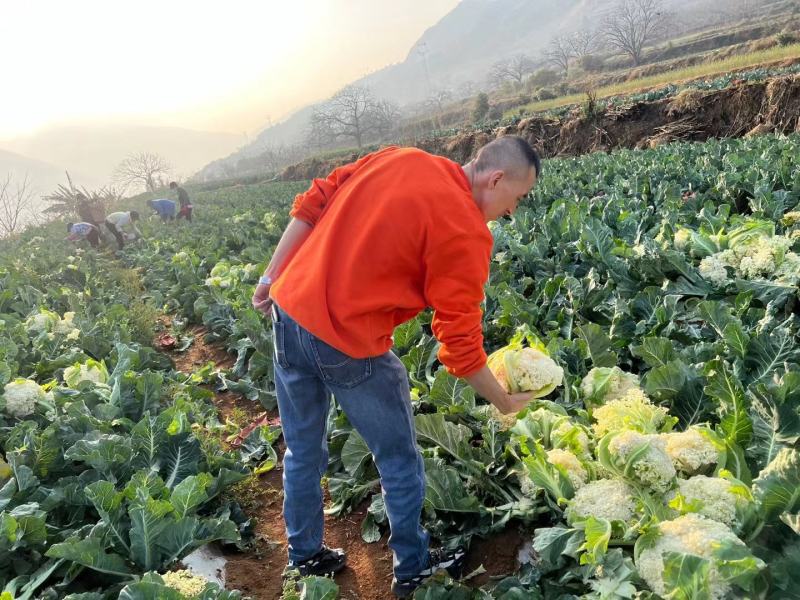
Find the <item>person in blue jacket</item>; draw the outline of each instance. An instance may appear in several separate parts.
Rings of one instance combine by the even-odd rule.
[[[161,218],[163,222],[174,220],[176,212],[176,204],[173,200],[166,199],[147,200],[148,207],[152,208]]]

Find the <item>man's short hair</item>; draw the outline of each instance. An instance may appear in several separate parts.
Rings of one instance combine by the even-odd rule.
[[[170,189],[171,188],[175,188],[179,186],[178,185],[177,182],[173,181],[169,184]]]
[[[130,219],[134,221],[139,219],[139,214],[137,211],[133,210],[131,211],[130,212]]]
[[[509,171],[515,176],[523,177],[528,174],[531,167],[535,169],[537,180],[541,172],[541,159],[535,149],[524,139],[518,136],[508,135],[496,139],[482,147],[478,152],[475,164],[477,171],[481,172],[494,169]]]
[[[71,232],[72,226],[73,228],[74,223],[70,222],[68,222],[67,225],[67,231],[70,232]]]

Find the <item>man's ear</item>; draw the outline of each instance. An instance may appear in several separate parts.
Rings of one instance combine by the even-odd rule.
[[[489,188],[494,190],[503,178],[505,174],[502,170],[498,170],[491,172],[489,179]]]

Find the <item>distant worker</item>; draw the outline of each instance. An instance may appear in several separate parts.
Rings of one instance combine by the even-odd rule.
[[[170,221],[175,219],[176,209],[176,204],[173,200],[166,199],[147,200],[147,205],[151,208],[161,217],[162,221]]]
[[[73,242],[77,242],[84,239],[88,241],[91,246],[95,248],[99,247],[99,231],[98,227],[91,223],[87,222],[81,222],[77,223],[68,223],[67,226],[68,235],[66,239]]]
[[[188,194],[184,188],[181,187],[174,181],[170,183],[170,188],[177,191],[178,199],[180,206],[180,210],[177,216],[178,219],[185,217],[189,223],[192,221],[192,214],[193,208]]]
[[[106,216],[105,223],[106,227],[116,238],[119,249],[123,249],[125,240],[124,229],[129,226],[132,230],[134,238],[141,238],[141,233],[136,227],[134,222],[139,220],[139,213],[135,211],[126,211],[124,212],[115,212]]]

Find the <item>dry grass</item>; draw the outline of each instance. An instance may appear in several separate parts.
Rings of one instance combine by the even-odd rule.
[[[671,83],[718,75],[775,61],[796,58],[800,58],[800,43],[783,47],[776,47],[761,51],[735,56],[721,60],[670,71],[651,76],[602,87],[595,90],[597,98],[607,98],[641,91]],[[517,115],[522,107],[526,113],[541,112],[565,106],[581,103],[585,98],[585,93],[578,93],[549,100],[530,103],[524,106],[510,109],[505,116]]]

